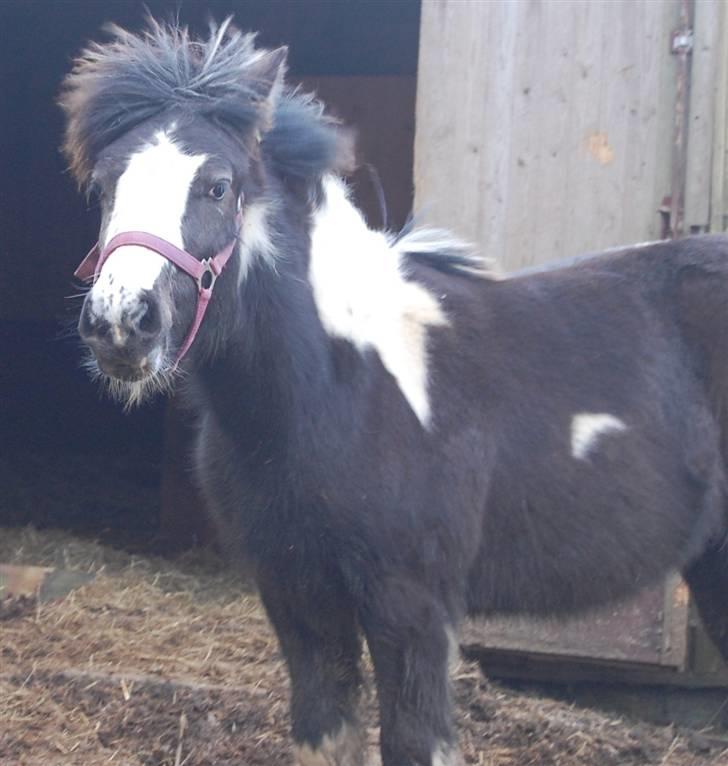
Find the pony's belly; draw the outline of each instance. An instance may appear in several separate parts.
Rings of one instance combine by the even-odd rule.
[[[483,535],[479,552],[469,576],[469,605],[473,612],[556,614],[583,610],[624,596],[661,579],[671,569],[680,570],[703,548],[722,516],[721,475],[702,483],[686,478],[685,471],[669,470],[666,464],[656,465],[634,458],[636,465],[587,469],[583,478],[574,479],[573,474],[544,471],[541,479],[532,476],[520,482],[511,481],[516,472],[507,472],[509,479],[495,482],[483,519]]]

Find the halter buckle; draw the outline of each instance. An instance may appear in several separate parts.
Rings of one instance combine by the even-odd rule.
[[[204,269],[197,279],[198,288],[199,292],[211,292],[217,279],[217,274],[212,266],[211,259],[205,259],[200,262]]]

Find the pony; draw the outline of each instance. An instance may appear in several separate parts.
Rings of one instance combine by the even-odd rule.
[[[728,237],[701,236],[610,251],[551,268],[504,276],[448,232],[412,227],[398,234],[371,229],[341,179],[353,161],[351,133],[328,117],[317,100],[286,84],[286,49],[265,50],[227,21],[198,37],[177,25],[151,20],[140,34],[112,27],[110,40],[86,48],[65,80],[60,98],[67,120],[64,149],[75,179],[101,206],[100,242],[79,273],[93,280],[79,316],[79,334],[90,350],[89,367],[109,393],[127,407],[175,387],[197,432],[192,463],[221,539],[234,560],[248,560],[289,671],[291,730],[300,766],[361,766],[367,757],[357,711],[362,685],[360,658],[365,640],[372,660],[380,714],[380,747],[383,766],[451,766],[459,761],[447,666],[457,647],[457,625],[465,614],[563,615],[607,603],[661,580],[670,569],[683,572],[714,642],[728,658],[726,469],[728,368],[723,342],[728,326]]]

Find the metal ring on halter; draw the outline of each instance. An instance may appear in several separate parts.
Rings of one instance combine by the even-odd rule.
[[[209,259],[205,259],[200,262],[204,269],[197,279],[198,288],[200,292],[207,291],[212,291],[217,278],[217,274],[213,268]],[[209,284],[205,286],[203,282],[208,274],[209,276]]]

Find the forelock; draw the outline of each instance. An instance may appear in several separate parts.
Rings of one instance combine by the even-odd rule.
[[[60,103],[67,116],[64,150],[73,173],[81,185],[86,182],[100,150],[142,122],[168,110],[204,116],[237,132],[248,130],[259,120],[265,119],[263,104],[270,95],[273,84],[271,80],[282,67],[277,61],[275,74],[260,67],[260,61],[271,57],[269,52],[254,48],[255,34],[244,34],[227,21],[220,25],[211,25],[208,38],[194,38],[188,29],[150,19],[146,30],[136,35],[115,25],[107,27],[110,41],[90,45],[80,56],[63,84]]]

